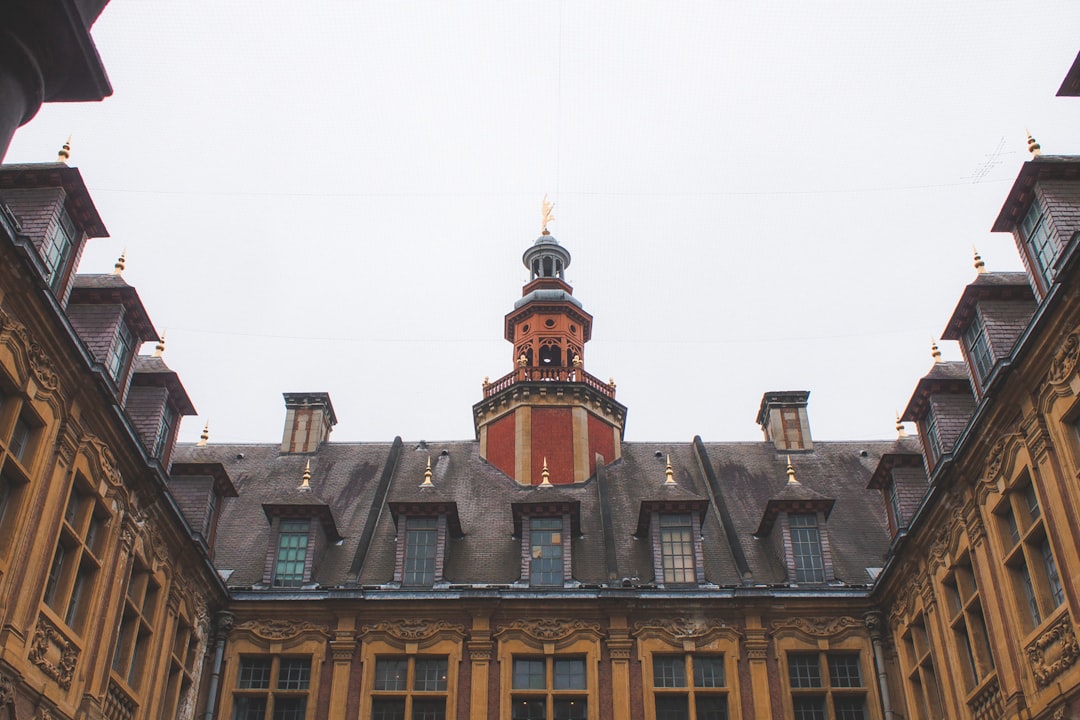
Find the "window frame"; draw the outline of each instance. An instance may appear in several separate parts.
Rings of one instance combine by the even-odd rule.
[[[46,281],[54,292],[59,290],[67,273],[67,267],[76,245],[81,239],[80,234],[66,209],[61,207],[40,247],[39,254],[46,271]],[[58,238],[62,238],[62,242],[57,242]]]
[[[128,325],[122,316],[118,322],[117,328],[107,351],[104,364],[107,373],[117,386],[121,385],[127,374],[130,365],[139,343],[138,338]]]
[[[790,559],[790,566],[792,570],[792,582],[799,584],[822,584],[828,582],[832,575],[826,555],[825,527],[819,512],[787,512],[785,515],[784,528],[789,534],[791,554]],[[810,553],[799,553],[798,548],[806,548]],[[812,520],[813,524],[795,524],[798,523],[808,523]],[[815,568],[815,561],[821,566]],[[805,565],[808,560],[810,565]]]
[[[515,720],[514,706],[520,702],[544,702],[544,720],[554,720],[557,714],[555,706],[559,703],[567,703],[584,702],[584,718],[588,718],[590,703],[587,695],[588,687],[588,670],[587,659],[583,656],[563,653],[550,655],[526,653],[513,655],[511,661],[511,681],[509,689],[511,697],[510,719]],[[518,664],[524,662],[541,663],[543,668],[543,687],[521,687],[516,684]],[[577,664],[581,662],[581,687],[558,687],[559,665]]]
[[[402,553],[397,578],[403,587],[431,587],[442,580],[443,551],[445,547],[446,519],[444,514],[437,515],[402,515],[403,529]],[[424,539],[430,541],[420,544],[413,541]],[[425,554],[424,558],[416,555],[421,549]]]
[[[312,689],[317,689],[312,682],[315,672],[311,656],[288,653],[239,654],[236,659],[237,670],[236,682],[232,685],[230,719],[235,720],[252,720],[249,715],[250,710],[241,715],[241,700],[265,700],[261,720],[276,720],[278,713],[277,700],[301,700],[302,718],[311,718],[312,706],[317,703],[317,696],[313,698]],[[266,682],[266,687],[243,687],[245,672],[245,663],[250,663],[256,660],[263,661],[268,660]],[[286,663],[293,663],[298,661],[306,661],[306,671],[307,675],[305,687],[288,687],[289,678],[283,672]]]
[[[741,637],[734,629],[721,626],[713,627],[695,638],[676,635],[663,623],[640,627],[635,634],[638,639],[637,650],[642,676],[642,701],[645,720],[657,720],[657,697],[687,697],[687,711],[690,718],[696,719],[697,713],[696,700],[698,696],[725,697],[726,711],[729,718],[742,718],[740,693],[739,664],[745,655],[740,645]],[[688,673],[687,684],[694,687],[656,687],[655,662],[656,657],[684,658],[684,672]],[[694,683],[692,657],[718,658],[722,660],[725,683],[723,687],[699,687]]]
[[[529,693],[513,690],[513,658],[583,658],[585,665],[585,690],[545,691],[545,698],[551,698],[556,694],[562,694],[565,698],[575,697],[584,699],[589,712],[593,713],[592,717],[599,717],[600,709],[599,683],[600,645],[601,635],[598,627],[585,627],[571,631],[557,639],[538,637],[525,626],[509,626],[496,631],[495,636],[498,641],[497,654],[500,677],[500,712],[499,717],[511,719],[514,693],[518,692],[517,698]],[[553,703],[548,701],[546,706],[550,718],[553,714]]]
[[[1055,278],[1055,264],[1062,250],[1062,245],[1051,228],[1046,211],[1037,195],[1017,226],[1030,267],[1038,279],[1038,283],[1045,294]],[[1051,252],[1046,252],[1049,247]]]
[[[950,655],[961,662],[948,664],[946,671],[952,675],[959,675],[959,681],[955,684],[968,696],[987,682],[989,678],[996,676],[996,664],[986,623],[980,588],[969,549],[965,546],[957,548],[949,565],[938,579],[942,600],[942,617],[946,638],[945,642],[951,651]]]
[[[898,652],[904,679],[904,688],[912,720],[931,720],[945,716],[945,700],[943,695],[940,677],[935,663],[933,643],[926,627],[927,616],[920,608],[907,623],[900,634],[900,645]]]
[[[406,713],[412,708],[411,698],[445,698],[445,720],[455,720],[457,713],[459,681],[459,673],[465,636],[459,627],[444,626],[425,636],[404,638],[398,634],[394,623],[381,623],[367,630],[361,646],[360,712],[362,717],[370,717],[373,701],[378,698],[405,695],[410,698],[406,705]],[[407,682],[407,690],[375,691],[378,658],[446,658],[446,691],[419,691],[411,689]],[[410,660],[410,669],[415,668],[414,663]]]
[[[312,518],[298,518],[277,516],[274,527],[269,585],[275,588],[300,588],[311,582],[312,560],[315,543],[315,524]],[[285,545],[290,541],[298,541],[303,537],[303,547]],[[300,566],[300,573],[294,570],[298,562]],[[301,560],[298,555],[300,550],[304,552]],[[286,525],[293,526],[285,529]]]
[[[568,566],[572,567],[572,551],[571,526],[568,514],[552,515],[531,514],[523,517],[522,538],[522,580],[532,587],[545,588],[562,588],[572,578],[568,573]],[[557,533],[559,537],[558,544],[540,544],[540,548],[559,548],[558,558],[547,558],[535,556],[538,545],[534,541],[534,537],[543,533]],[[559,579],[554,581],[555,570],[542,571],[541,577],[548,575],[553,580],[549,582],[541,582],[536,579],[536,560],[559,560],[554,566],[558,568]],[[534,528],[534,523],[538,523],[542,526]],[[551,527],[542,527],[545,523]]]
[[[868,663],[869,649],[860,648],[830,647],[824,648],[805,645],[801,647],[791,647],[777,653],[783,658],[781,675],[784,697],[785,717],[798,718],[796,707],[799,701],[806,701],[821,698],[825,720],[843,720],[837,711],[837,700],[849,700],[857,698],[861,700],[863,720],[877,719],[877,709],[873,683],[868,681],[874,678],[873,669]],[[797,686],[791,681],[792,658],[811,658],[815,658],[820,684],[816,685]],[[856,686],[840,684],[834,681],[831,660],[835,658],[853,656],[859,672],[860,685]]]
[[[657,512],[654,519],[658,529],[656,542],[659,559],[659,569],[664,574],[656,580],[665,586],[684,586],[697,584],[699,572],[697,555],[700,549],[700,528],[692,511],[684,512]],[[686,537],[675,537],[675,531]],[[675,553],[676,546],[682,549],[680,553]],[[685,522],[675,523],[685,517]]]
[[[982,387],[993,370],[996,363],[984,320],[980,311],[976,306],[971,321],[962,333],[964,347],[967,353],[971,369],[978,385]]]

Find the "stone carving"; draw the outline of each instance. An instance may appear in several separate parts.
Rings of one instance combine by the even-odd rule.
[[[105,443],[95,436],[91,435],[87,435],[82,441],[80,449],[87,447],[91,448],[94,452],[102,473],[111,486],[123,486],[121,473],[118,468],[115,456],[113,452]]]
[[[0,337],[9,334],[17,341],[39,385],[48,392],[55,392],[59,386],[59,377],[55,365],[41,346],[24,326],[0,308]]]
[[[774,635],[779,631],[786,629],[792,629],[807,635],[817,637],[831,637],[852,629],[865,626],[855,618],[848,616],[842,616],[835,618],[787,618],[779,620],[774,620],[771,624],[771,631]]]
[[[1065,614],[1033,642],[1026,651],[1037,684],[1042,687],[1048,685],[1056,676],[1075,663],[1080,656],[1080,650],[1069,615]]]
[[[1080,359],[1080,327],[1070,333],[1050,364],[1048,375],[1049,382],[1055,385],[1065,384],[1070,380],[1076,370],[1078,359]]]
[[[549,618],[531,620],[518,620],[508,625],[502,626],[495,635],[500,635],[506,632],[517,630],[540,642],[558,641],[578,632],[585,631],[601,635],[599,624],[587,622],[583,620],[573,620]]]
[[[464,626],[459,624],[452,624],[442,620],[424,619],[406,619],[393,622],[383,622],[373,625],[365,626],[364,633],[377,632],[384,633],[398,640],[406,642],[417,642],[429,639],[442,632],[452,632],[464,637]]]
[[[1052,720],[1064,720],[1067,716],[1067,712],[1068,708],[1066,703],[1063,703],[1056,708],[1055,708],[1051,716]]]
[[[635,628],[638,633],[644,630],[651,629],[660,630],[675,639],[694,638],[703,636],[716,629],[724,626],[723,622],[715,623],[709,623],[702,620],[695,620],[681,617],[677,618],[645,621],[636,624]]]
[[[13,679],[5,673],[0,673],[0,707],[3,707],[14,702],[15,696],[15,684]]]
[[[55,681],[64,690],[70,689],[80,650],[69,640],[48,620],[44,616],[40,616],[30,644],[29,660]]]
[[[310,622],[279,619],[250,620],[234,626],[236,631],[247,631],[259,638],[274,641],[281,641],[293,639],[304,633],[318,633],[330,639],[331,634],[328,626],[314,624]],[[219,625],[223,622],[219,618]]]

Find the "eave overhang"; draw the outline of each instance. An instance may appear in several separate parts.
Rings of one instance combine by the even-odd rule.
[[[954,311],[941,335],[942,340],[960,340],[975,315],[976,306],[980,301],[991,300],[1035,300],[1027,274],[1022,272],[1011,272],[1007,273],[981,273],[972,284],[967,285]]]
[[[1080,179],[1080,156],[1059,156],[1041,155],[1024,163],[992,228],[991,232],[1013,232],[1029,208],[1034,197],[1034,186],[1039,180],[1056,179]]]

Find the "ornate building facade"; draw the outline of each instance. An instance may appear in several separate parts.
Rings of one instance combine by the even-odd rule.
[[[161,357],[137,352],[159,336],[122,266],[103,276],[75,272],[84,243],[107,233],[77,170],[63,162],[0,167],[0,714],[12,718],[311,720],[316,718],[561,720],[782,718],[845,720],[1080,717],[1080,653],[1073,616],[1080,608],[1080,293],[1080,157],[1044,156],[1032,140],[1033,159],[1024,165],[993,228],[1014,235],[1025,273],[977,273],[946,323],[942,338],[960,342],[963,362],[935,361],[903,412],[919,433],[875,442],[814,440],[807,391],[764,392],[757,414],[760,442],[627,443],[622,436],[629,409],[616,400],[616,386],[585,369],[593,319],[563,277],[572,255],[546,230],[522,255],[531,277],[506,316],[503,332],[512,349],[505,376],[485,381],[472,411],[476,437],[456,442],[330,442],[337,413],[326,392],[287,392],[281,442],[241,445],[175,442],[180,419],[196,412],[183,386]]]

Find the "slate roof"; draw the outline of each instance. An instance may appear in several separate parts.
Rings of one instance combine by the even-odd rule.
[[[1034,302],[1034,295],[1031,289],[1030,280],[1025,272],[987,272],[979,274],[973,282],[967,285],[954,311],[941,335],[942,339],[959,340],[973,317],[976,305],[979,301],[988,299],[1009,300],[1022,299]]]
[[[461,536],[448,538],[444,575],[451,585],[492,585],[510,587],[519,581],[521,541],[515,534],[514,506],[524,503],[563,503],[577,508],[579,523],[572,539],[573,579],[586,586],[654,585],[651,538],[635,536],[643,501],[707,502],[702,523],[704,572],[707,583],[722,586],[786,584],[787,578],[775,537],[754,537],[769,500],[780,496],[786,485],[787,456],[768,442],[716,443],[624,443],[622,459],[603,468],[587,482],[541,489],[521,486],[481,459],[477,441],[417,444],[397,443],[326,443],[314,454],[282,454],[279,445],[178,445],[173,456],[176,463],[221,463],[232,478],[239,497],[223,499],[213,560],[220,571],[231,570],[229,586],[240,589],[261,583],[271,530],[263,506],[297,494],[306,462],[311,461],[311,497],[328,506],[342,540],[328,546],[316,563],[314,582],[323,587],[386,587],[393,582],[397,531],[390,505],[421,502],[453,503],[460,521]],[[836,578],[847,585],[869,585],[868,567],[881,567],[890,542],[881,491],[866,488],[883,454],[919,452],[915,437],[891,441],[815,442],[813,451],[799,453],[794,462],[800,484],[811,494],[836,500],[827,524]],[[664,487],[666,461],[670,454],[677,487]],[[419,488],[430,454],[434,488]]]

